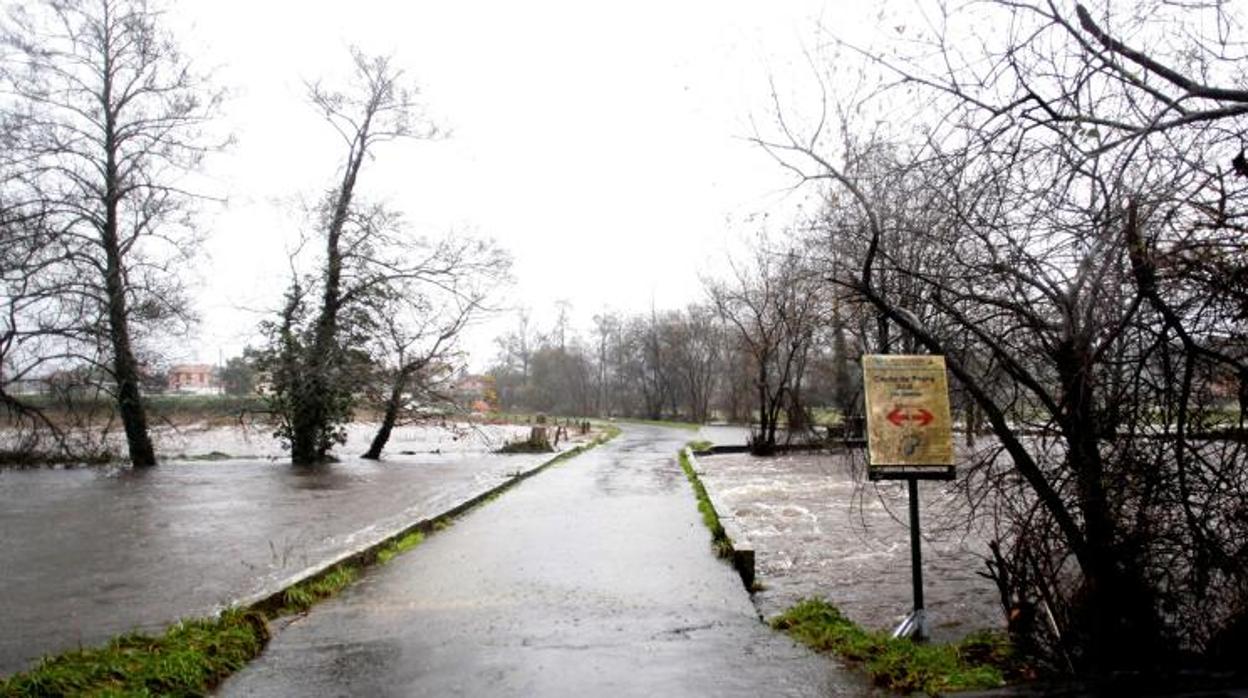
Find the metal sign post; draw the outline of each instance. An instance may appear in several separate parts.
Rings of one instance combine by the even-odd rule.
[[[928,637],[923,591],[918,489],[918,479],[951,480],[955,475],[947,380],[943,356],[895,355],[864,355],[862,360],[866,401],[868,444],[868,476],[870,480],[906,479],[908,484],[912,574],[914,601],[913,612],[894,630],[894,637],[908,636],[921,643]]]

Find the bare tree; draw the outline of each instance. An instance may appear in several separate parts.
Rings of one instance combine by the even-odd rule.
[[[457,341],[465,327],[489,308],[485,306],[491,293],[506,279],[510,265],[510,258],[490,242],[452,235],[433,244],[409,246],[404,252],[408,262],[402,278],[393,280],[386,288],[386,296],[370,310],[377,317],[373,324],[377,329],[372,339],[375,360],[382,368],[381,374],[386,380],[381,423],[364,458],[379,459],[407,401],[404,396],[421,398],[425,402],[446,402],[450,400],[439,388],[439,379],[451,374],[459,349]],[[423,250],[423,254],[413,254],[412,247]]]
[[[921,54],[937,61],[860,50],[901,89],[924,89],[908,140],[898,134],[884,171],[921,210],[899,218],[876,173],[858,166],[877,141],[872,138],[826,138],[821,123],[801,135],[780,117],[775,136],[757,140],[802,180],[829,184],[828,205],[845,225],[828,225],[826,245],[852,240],[858,267],[828,269],[827,278],[870,306],[914,348],[946,355],[949,370],[992,427],[996,439],[981,452],[963,482],[993,508],[999,532],[991,567],[1020,631],[1078,668],[1102,670],[1127,666],[1155,668],[1182,661],[1193,650],[1227,658],[1243,650],[1248,571],[1240,502],[1247,492],[1242,432],[1212,429],[1225,386],[1244,377],[1242,297],[1215,270],[1242,268],[1244,188],[1219,161],[1236,167],[1243,93],[1205,84],[1235,67],[1224,37],[1202,44],[1200,24],[1174,15],[1185,10],[1159,3],[1168,36],[1180,25],[1193,39],[1167,56],[1147,55],[1101,29],[1105,25],[1138,37],[1158,36],[1147,12],[1117,18],[1076,5],[1072,17],[1052,2],[943,7]],[[974,35],[958,22],[993,23],[1001,32]],[[942,254],[938,266],[911,256],[915,246]],[[1197,79],[1166,66],[1179,60]],[[1219,31],[1231,27],[1210,7]]]
[[[683,395],[682,403],[687,407],[687,417],[696,423],[704,423],[710,418],[712,400],[718,386],[720,374],[723,369],[723,354],[727,343],[723,327],[714,309],[691,304],[683,312],[669,316],[666,338],[669,348],[667,355],[681,386],[679,393]]]
[[[505,348],[522,346],[517,332],[508,333],[498,341],[504,349],[498,365],[491,370],[499,385],[509,386],[502,399],[505,407],[580,415],[617,415],[658,419],[667,417],[703,420],[709,416],[729,338],[713,309],[694,305],[682,311],[657,311],[632,316],[604,313],[594,316],[593,345],[585,343],[568,327],[536,342],[527,378],[520,373],[517,352]]]
[[[669,363],[668,346],[664,339],[664,326],[657,311],[652,309],[647,315],[633,315],[624,326],[617,357],[619,364],[618,374],[631,389],[625,397],[631,404],[630,414],[654,420],[662,419],[673,398],[675,387],[671,377],[673,371]]]
[[[618,344],[621,325],[621,318],[613,313],[605,311],[593,317],[594,333],[597,337],[596,364],[597,393],[595,411],[598,416],[608,417],[612,415],[614,392],[611,385],[613,373],[611,369],[610,352],[611,347]]]
[[[735,277],[732,281],[709,284],[709,292],[716,311],[734,331],[750,361],[759,427],[752,440],[752,452],[762,455],[773,453],[777,445],[777,433],[782,412],[801,410],[800,391],[806,359],[817,328],[822,323],[824,311],[819,279],[806,269],[801,257],[795,249],[776,252],[767,249],[767,242],[763,239],[756,250],[751,268],[734,267]]]
[[[420,277],[426,270],[390,255],[397,214],[381,205],[360,203],[356,190],[363,167],[379,145],[401,138],[432,138],[437,130],[420,121],[415,91],[403,84],[403,73],[385,56],[370,57],[353,48],[354,75],[350,86],[340,91],[315,82],[308,85],[310,100],[339,135],[346,150],[338,184],[326,193],[315,220],[324,244],[321,273],[309,282],[293,284],[280,320],[272,326],[274,373],[271,403],[282,420],[277,434],[290,443],[293,464],[311,464],[325,460],[333,446],[346,440],[342,424],[349,420],[354,402],[356,348],[372,331],[368,306],[391,292],[394,284]],[[319,303],[313,316],[306,310],[313,287],[319,291]]]
[[[49,367],[62,359],[59,328],[44,328],[40,318],[42,309],[55,307],[57,299],[48,295],[48,274],[42,272],[57,259],[52,247],[53,237],[45,228],[39,210],[17,204],[10,206],[0,206],[0,414],[9,428],[7,443],[0,444],[0,451],[7,458],[18,461],[72,457],[67,435],[59,422],[48,415],[42,407],[23,395],[34,386],[46,389],[42,384]],[[5,198],[16,193],[6,186],[4,190]]]
[[[107,370],[125,432],[131,462],[138,467],[156,464],[141,394],[135,335],[139,329],[187,319],[187,307],[174,266],[196,250],[196,235],[187,215],[192,196],[182,189],[185,173],[195,168],[208,146],[202,130],[220,99],[193,71],[159,23],[159,13],[139,0],[85,0],[14,7],[3,29],[3,44],[11,50],[3,78],[12,98],[6,118],[22,123],[21,137],[13,143],[31,190],[45,200],[48,227],[55,232],[56,268],[41,269],[40,274],[63,273],[57,295],[66,329],[62,334],[78,358]]]

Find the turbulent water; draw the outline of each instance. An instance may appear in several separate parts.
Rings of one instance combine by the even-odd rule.
[[[820,596],[830,600],[861,625],[878,629],[892,629],[909,611],[913,603],[906,489],[904,484],[859,482],[845,454],[799,454],[761,459],[741,453],[699,457],[697,469],[733,540],[746,540],[755,550],[757,576],[764,588],[754,596],[762,613],[770,618],[804,597]],[[1003,621],[995,585],[977,573],[986,570],[981,555],[987,552],[985,536],[968,522],[957,496],[946,492],[946,483],[920,482],[925,597],[932,634],[938,640],[957,639],[974,630],[1001,628]],[[705,435],[724,444],[730,435],[723,430]]]

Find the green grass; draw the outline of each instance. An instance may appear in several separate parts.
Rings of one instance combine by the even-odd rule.
[[[425,540],[425,535],[422,531],[417,530],[408,533],[390,541],[378,550],[376,560],[378,564],[386,564],[391,561],[394,557],[420,545]]]
[[[811,408],[811,418],[814,424],[818,426],[835,426],[843,423],[843,416],[840,411],[834,408],[824,407]]]
[[[333,596],[358,578],[362,566],[356,564],[344,563],[333,567],[326,571],[292,586],[286,590],[283,596],[284,606],[277,612],[278,616],[304,612],[317,603]]]
[[[679,453],[679,461],[682,468],[695,493],[698,509],[702,516],[703,522],[712,535],[712,546],[718,556],[724,558],[731,557],[733,548],[731,541],[728,537],[720,521],[717,513],[705,489],[684,450]]]
[[[259,613],[230,609],[217,618],[182,622],[157,637],[134,633],[116,638],[103,647],[74,650],[44,660],[35,668],[0,681],[0,696],[112,696],[205,695],[222,680],[259,654],[270,636],[264,619]]]
[[[219,395],[167,395],[146,395],[144,401],[150,411],[157,414],[177,414],[198,415],[235,414],[243,410],[262,411],[267,410],[267,404],[263,397],[256,395],[241,396]]]
[[[506,423],[518,425],[537,426],[537,418],[544,418],[547,426],[557,426],[561,425],[568,426],[568,421],[577,424],[592,418],[567,415],[558,415],[549,413],[531,412],[517,412],[496,411],[487,413],[486,421],[496,423]]]
[[[713,442],[706,440],[695,440],[687,443],[688,447],[695,452],[709,451],[714,446]]]
[[[640,424],[675,428],[692,431],[697,431],[703,428],[701,424],[680,421],[668,420],[658,420],[635,418],[621,418],[616,421],[627,423]]]
[[[820,599],[808,599],[800,602],[772,621],[772,627],[785,631],[797,640],[819,651],[833,651],[851,661],[862,665],[876,685],[903,692],[922,691],[932,695],[961,690],[981,690],[1003,686],[1007,675],[1017,671],[1016,661],[1008,641],[1000,636],[984,633],[973,635],[956,644],[917,644],[908,639],[895,639],[883,632],[865,630],[842,615],[836,607]]]

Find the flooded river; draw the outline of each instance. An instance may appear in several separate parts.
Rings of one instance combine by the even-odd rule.
[[[22,669],[44,654],[97,643],[133,628],[156,630],[181,617],[207,615],[223,604],[272,591],[300,572],[387,536],[416,521],[440,513],[550,458],[546,455],[491,455],[486,444],[441,430],[405,429],[396,432],[392,455],[380,463],[349,457],[360,444],[349,443],[342,463],[297,469],[282,461],[236,458],[214,461],[167,461],[155,469],[105,468],[0,470],[0,676]],[[172,447],[194,453],[241,449],[242,435],[207,429]],[[255,439],[247,448],[274,448],[268,440]],[[496,446],[510,430],[498,430],[488,442]]]
[[[754,598],[766,618],[778,614],[803,597],[823,596],[865,627],[891,630],[912,607],[907,496],[904,482],[874,483],[856,481],[847,455],[809,453],[762,459],[743,454],[723,454],[698,458],[698,471],[731,536],[749,541],[755,549],[757,577],[763,588]],[[985,536],[968,524],[956,495],[946,492],[946,482],[920,482],[920,493],[926,606],[933,636],[938,640],[957,639],[974,630],[1002,628],[1003,620],[994,583],[976,574],[986,569],[980,555],[987,552]],[[724,444],[733,436],[726,431],[712,431],[705,436]]]

